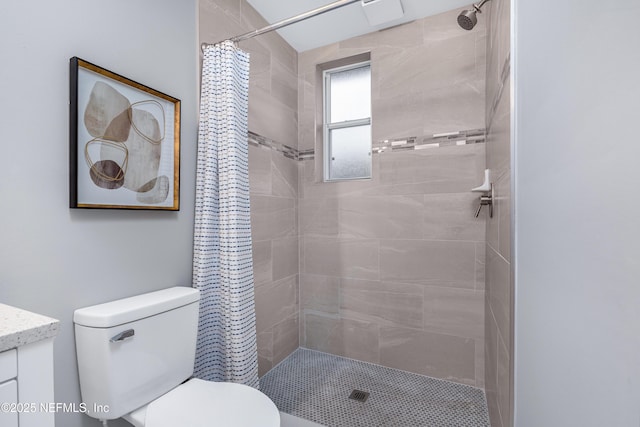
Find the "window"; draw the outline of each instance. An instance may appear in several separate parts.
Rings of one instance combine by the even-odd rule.
[[[372,151],[371,134],[371,69],[369,61],[324,71],[324,180],[328,181],[371,178],[371,155]]]

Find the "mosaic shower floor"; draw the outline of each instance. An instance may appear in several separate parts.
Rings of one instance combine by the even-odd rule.
[[[403,427],[490,427],[484,392],[476,388],[310,350],[300,348],[261,378],[260,389],[273,400],[280,411],[330,427],[369,427],[380,426]],[[354,389],[370,393],[368,399],[363,403],[348,398]]]

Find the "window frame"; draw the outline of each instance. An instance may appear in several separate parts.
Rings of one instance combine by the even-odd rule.
[[[331,92],[330,79],[332,74],[366,67],[369,68],[370,77],[371,79],[371,60],[366,60],[328,69],[323,70],[322,76],[323,88],[323,176],[324,182],[334,182],[355,180],[372,179],[372,168],[372,105],[370,105],[370,116],[366,118],[349,120],[334,123],[329,122],[331,105]],[[369,176],[342,178],[331,178],[330,173],[331,161],[333,158],[331,151],[332,143],[331,138],[332,130],[348,128],[353,128],[370,125],[370,132],[369,139],[371,146],[369,150],[369,161],[371,165]],[[370,93],[372,92],[370,87]]]

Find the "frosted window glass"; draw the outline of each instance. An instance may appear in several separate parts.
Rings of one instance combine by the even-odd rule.
[[[329,171],[330,179],[346,179],[371,178],[371,125],[366,125],[362,126],[352,127],[330,130],[330,145],[331,155]]]
[[[333,123],[366,118],[371,116],[371,77],[370,66],[367,66],[338,72],[331,73],[330,82],[330,97],[329,122]]]

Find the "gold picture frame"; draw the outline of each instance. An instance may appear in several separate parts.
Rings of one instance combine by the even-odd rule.
[[[70,208],[179,210],[180,132],[180,100],[74,56],[70,62]]]

